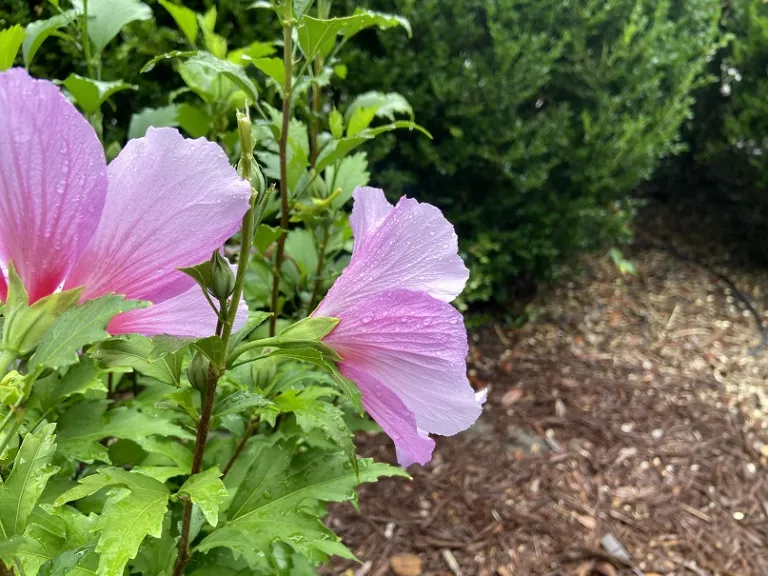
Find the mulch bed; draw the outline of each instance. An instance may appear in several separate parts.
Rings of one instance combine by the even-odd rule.
[[[469,374],[476,388],[490,388],[484,415],[472,429],[456,437],[438,439],[434,460],[426,467],[412,467],[413,481],[387,480],[360,489],[360,515],[349,505],[333,506],[328,521],[363,563],[334,562],[331,573],[378,576],[387,574],[480,575],[768,575],[768,384],[768,350],[753,350],[761,340],[755,321],[730,287],[709,270],[647,245],[625,254],[637,266],[638,276],[622,276],[607,257],[588,257],[576,279],[552,286],[536,297],[537,318],[518,330],[493,326],[473,334]],[[729,263],[727,255],[714,263],[720,273],[733,273],[736,286],[747,285],[746,295],[760,311],[768,291],[768,277]],[[394,463],[392,444],[384,435],[360,434],[357,440],[361,453]],[[666,228],[669,211],[643,218],[643,233],[663,225],[667,231],[682,229],[679,219]],[[675,249],[701,255],[704,240],[691,235]]]

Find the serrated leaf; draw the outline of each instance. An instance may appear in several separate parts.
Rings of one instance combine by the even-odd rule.
[[[83,356],[79,362],[68,369],[65,375],[59,378],[57,384],[54,389],[53,398],[58,401],[76,394],[83,394],[89,390],[98,390],[106,392],[107,390],[103,380],[104,371],[88,356]]]
[[[0,31],[0,71],[6,70],[12,66],[19,50],[25,37],[25,30],[18,24]]]
[[[337,139],[343,137],[343,124],[344,120],[342,115],[335,107],[329,115],[329,126],[332,136]]]
[[[258,58],[250,62],[255,66],[255,67],[265,73],[277,83],[281,90],[285,81],[285,71],[284,64],[281,58]]]
[[[102,52],[109,42],[128,24],[135,21],[148,20],[152,18],[152,11],[147,5],[137,0],[88,0],[88,35],[92,43],[95,52]],[[73,0],[73,5],[82,13],[83,4],[81,0]]]
[[[365,152],[359,152],[359,153],[347,156],[340,163],[337,171],[335,166],[328,166],[325,173],[325,178],[328,188],[332,186],[336,189],[341,189],[340,193],[332,199],[332,206],[337,209],[341,208],[352,196],[355,188],[359,186],[365,186],[369,183],[370,175],[368,168],[367,156]]]
[[[363,482],[372,482],[382,476],[408,476],[401,469],[367,460],[359,460],[359,476],[344,453],[316,456],[308,460],[299,460],[292,466],[292,449],[284,445],[277,445],[263,450],[240,486],[227,514],[228,521],[209,534],[196,548],[203,553],[217,547],[227,547],[252,558],[254,553],[271,554],[273,541],[281,541],[315,561],[323,561],[327,554],[338,554],[349,558],[353,556],[320,521],[319,516],[325,503],[352,500],[357,486]]]
[[[145,108],[141,112],[132,114],[128,130],[128,139],[143,137],[150,127],[177,127],[179,124],[177,118],[179,105],[168,105],[168,106],[157,108]]]
[[[138,86],[128,84],[121,80],[109,82],[95,80],[72,73],[63,83],[64,87],[72,94],[79,107],[86,113],[93,113],[99,110],[102,104],[115,93],[125,90],[137,90]]]
[[[350,119],[359,109],[374,109],[375,116],[386,118],[391,121],[395,121],[395,114],[407,114],[412,122],[414,118],[413,109],[407,100],[401,94],[393,92],[389,93],[384,93],[376,91],[369,91],[356,97],[345,111],[345,118]]]
[[[106,412],[107,404],[101,401],[81,401],[68,409],[59,421],[58,453],[67,458],[87,461],[98,460],[110,462],[106,450],[98,441],[107,438],[117,438],[137,441],[155,435],[163,437],[173,436],[182,439],[192,439],[193,435],[177,425],[157,415],[144,414],[134,408],[120,407]]]
[[[102,342],[89,351],[90,355],[101,362],[107,368],[130,368],[144,375],[169,385],[179,386],[181,382],[181,371],[184,351],[168,352],[160,354],[153,341],[143,336],[133,335]]]
[[[316,429],[323,431],[326,437],[342,449],[349,459],[353,460],[355,456],[355,448],[352,435],[343,418],[344,414],[342,410],[325,400],[319,400],[317,394],[322,396],[335,395],[339,393],[332,389],[313,387],[300,391],[288,390],[277,396],[274,401],[281,413],[293,413],[297,423],[306,434]]]
[[[304,15],[299,21],[297,28],[299,45],[307,60],[311,60],[318,54],[324,58],[328,56],[335,45],[337,35],[342,34],[345,42],[362,30],[369,27],[376,26],[382,30],[402,25],[411,36],[411,28],[409,22],[403,17],[370,11],[362,10],[358,8],[352,16],[323,20],[314,18]]]
[[[56,424],[48,424],[36,433],[27,433],[15,458],[13,468],[6,482],[0,486],[0,531],[5,539],[24,533],[28,519],[44,490],[49,478],[60,469],[50,465],[56,450],[55,433]]]
[[[167,10],[190,43],[194,44],[197,38],[199,30],[196,13],[192,10],[182,5],[175,4],[167,0],[158,0],[161,5]]]
[[[273,404],[270,401],[255,393],[244,391],[237,391],[219,401],[214,408],[213,415],[219,418],[231,414],[239,414],[250,408],[259,407],[263,407]]]
[[[76,363],[78,359],[77,352],[84,347],[106,339],[110,336],[106,331],[106,326],[117,314],[131,310],[146,307],[147,303],[135,301],[127,301],[121,296],[110,295],[91,300],[79,306],[66,310],[52,325],[29,361],[29,366],[33,368],[40,366],[56,369]]]
[[[199,506],[209,524],[214,527],[218,524],[219,507],[227,497],[227,491],[221,479],[221,472],[217,466],[197,474],[190,476],[184,484],[178,490],[177,494],[183,494],[189,497],[193,503]]]
[[[161,537],[164,519],[170,494],[164,484],[142,474],[126,471],[120,468],[103,468],[96,474],[83,478],[78,486],[61,495],[56,501],[55,505],[60,506],[67,502],[92,494],[105,487],[114,486],[124,487],[130,490],[130,494],[113,493],[108,498],[96,526],[101,531],[96,550],[100,557],[98,571],[99,576],[121,576],[128,561],[136,556],[140,545],[147,535],[157,538]]]
[[[347,137],[351,137],[356,135],[369,126],[376,114],[376,107],[358,107],[349,118],[347,129]]]
[[[25,67],[29,67],[36,53],[44,41],[50,36],[60,29],[68,25],[78,18],[79,14],[78,10],[72,9],[59,14],[48,19],[35,21],[27,25],[24,39],[22,45],[22,52]]]
[[[37,573],[37,576],[65,576],[72,573],[93,551],[96,546],[90,545],[64,551],[57,556],[47,561],[42,565]]]

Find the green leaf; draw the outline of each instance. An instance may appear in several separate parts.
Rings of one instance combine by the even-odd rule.
[[[96,474],[83,478],[78,486],[61,495],[56,501],[55,506],[90,495],[105,487],[118,486],[127,488],[130,492],[127,496],[123,493],[113,492],[108,498],[96,526],[101,531],[96,551],[100,557],[98,572],[99,576],[122,576],[126,565],[130,559],[135,557],[141,544],[147,535],[160,538],[162,534],[163,522],[167,509],[170,494],[165,485],[140,473],[126,471],[119,468],[104,468]]]
[[[36,576],[65,576],[70,574],[93,552],[95,547],[92,545],[67,550],[49,560],[42,565]]]
[[[177,114],[177,121],[180,127],[187,132],[190,137],[195,138],[205,137],[209,133],[213,120],[211,116],[206,111],[199,107],[188,103],[182,103],[179,108]]]
[[[218,523],[219,507],[228,496],[225,486],[221,479],[221,473],[218,467],[214,467],[200,473],[190,476],[187,480],[178,490],[177,495],[185,495],[189,497],[193,503],[199,506],[209,524],[215,527]]]
[[[361,107],[356,109],[349,119],[347,130],[347,137],[355,136],[356,135],[369,126],[376,114],[376,107],[371,107],[363,108]]]
[[[99,81],[84,77],[73,73],[63,83],[64,87],[71,93],[82,110],[87,113],[95,113],[107,99],[117,92],[124,90],[137,90],[138,86],[128,84],[121,80],[110,82]]]
[[[213,94],[212,82],[218,77],[225,77],[231,81],[246,94],[251,102],[256,102],[259,98],[259,92],[254,83],[240,66],[219,58],[207,52],[199,52],[194,56],[180,65],[179,72],[188,86],[202,97],[212,98]]]
[[[82,394],[89,390],[96,390],[107,391],[103,381],[103,376],[105,373],[89,356],[83,356],[78,363],[72,366],[67,370],[66,374],[59,379],[53,395],[55,400],[58,401],[76,394]]]
[[[344,414],[341,409],[327,401],[318,399],[322,396],[334,396],[339,393],[334,389],[314,387],[300,391],[294,390],[288,390],[277,396],[274,402],[279,409],[281,413],[294,413],[297,423],[306,434],[316,429],[321,430],[327,438],[341,448],[350,460],[354,460],[355,452],[353,437],[344,420]]]
[[[281,90],[285,81],[285,71],[284,64],[281,58],[259,58],[251,61],[251,63],[258,69],[265,73],[277,83]]]
[[[300,18],[311,6],[314,0],[292,0],[292,6],[295,18]]]
[[[196,341],[193,345],[194,348],[199,351],[210,360],[212,364],[219,365],[225,361],[225,351],[223,342],[220,337],[215,335],[207,338]]]
[[[413,109],[407,100],[398,93],[384,93],[376,91],[370,91],[357,96],[345,111],[345,117],[349,120],[358,110],[365,109],[374,109],[375,116],[386,118],[394,123],[396,114],[407,114],[412,122],[414,118]]]
[[[143,137],[146,133],[149,127],[177,127],[179,123],[177,118],[179,107],[178,105],[170,105],[160,108],[145,108],[141,112],[132,114],[128,130],[128,139]]]
[[[12,351],[21,356],[25,356],[34,350],[61,316],[77,304],[82,290],[81,288],[55,293],[39,300],[31,306],[27,307],[27,295],[15,270],[11,264],[9,268],[9,293],[8,304],[6,308],[6,319],[3,325],[3,347]]]
[[[156,346],[153,341],[145,337],[137,335],[131,335],[105,341],[89,351],[90,355],[109,368],[130,368],[144,375],[169,385],[179,386],[181,382],[181,366],[184,354],[183,350],[159,355]]]
[[[373,128],[368,128],[352,137],[332,140],[322,148],[318,156],[316,164],[316,171],[321,171],[348,155],[351,151],[368,141],[383,133],[399,129],[417,130],[430,138],[432,137],[428,131],[419,125],[409,121],[397,121],[386,125]]]
[[[199,30],[196,13],[192,10],[182,5],[178,5],[173,3],[168,0],[158,0],[161,5],[168,11],[175,21],[190,43],[194,44],[197,38]]]
[[[283,235],[285,231],[281,228],[277,227],[273,227],[266,224],[261,224],[257,230],[254,239],[254,245],[258,252],[262,255],[266,254],[267,249]]]
[[[334,74],[335,73],[339,78],[344,79],[346,79],[348,71],[348,67],[346,65],[342,64],[338,64],[333,67]]]
[[[231,414],[237,414],[242,413],[250,408],[257,407],[263,407],[272,405],[272,402],[255,393],[240,390],[242,391],[237,391],[218,402],[213,411],[213,416],[219,418]]]
[[[152,11],[147,5],[137,0],[88,0],[88,35],[92,42],[94,51],[98,53],[102,52],[109,42],[120,32],[123,27],[132,22],[152,19]],[[82,14],[83,10],[83,0],[73,0],[73,4]]]
[[[344,121],[342,115],[335,107],[329,115],[329,125],[332,136],[337,139],[343,137],[343,125]]]
[[[255,60],[274,54],[276,50],[272,42],[262,42],[256,41],[243,48],[232,50],[227,56],[227,60],[237,65],[245,66]]]
[[[299,340],[304,341],[319,341],[333,330],[339,322],[339,319],[328,317],[307,317],[281,331],[279,335],[281,341]]]
[[[175,50],[156,56],[150,60],[141,68],[140,73],[145,73],[151,71],[157,63],[163,60],[187,57],[197,54],[197,50],[180,51],[182,50]]]
[[[146,414],[134,408],[120,407],[107,411],[107,403],[100,401],[82,401],[69,408],[59,421],[58,452],[66,458],[87,461],[98,460],[109,463],[108,451],[98,442],[106,438],[117,438],[138,441],[154,435],[165,437],[171,436],[183,439],[192,439],[193,435],[177,425],[157,414]]]
[[[0,31],[0,71],[6,70],[12,66],[17,55],[18,51],[21,46],[25,36],[25,30],[18,24]]]
[[[335,45],[337,35],[342,34],[345,42],[363,29],[374,26],[384,29],[401,26],[411,35],[411,26],[405,18],[376,12],[357,9],[353,15],[348,17],[325,20],[316,19],[305,15],[300,19],[297,28],[299,45],[307,60],[311,60],[318,54],[324,58],[328,56]]]
[[[326,372],[331,375],[333,381],[339,388],[354,407],[358,413],[363,414],[363,409],[360,391],[352,381],[342,375],[333,361],[331,355],[336,353],[331,349],[325,350],[328,347],[318,342],[315,348],[306,347],[306,344],[297,343],[295,348],[280,348],[271,352],[269,356],[281,356],[291,358],[312,364],[322,369]]]
[[[256,311],[249,312],[249,317],[244,327],[232,336],[229,343],[229,351],[233,349],[245,339],[259,326],[272,316],[272,312]]]
[[[4,539],[23,534],[30,516],[45,488],[49,478],[60,469],[50,465],[56,449],[54,430],[57,424],[48,424],[36,433],[27,433],[15,459],[13,468],[6,482],[0,485],[0,531]]]
[[[55,369],[77,363],[79,349],[110,337],[105,328],[116,314],[145,307],[147,303],[135,301],[127,301],[121,296],[110,295],[98,298],[66,311],[55,321],[39,345],[29,362],[30,367],[42,366]]]
[[[332,184],[335,189],[341,189],[341,191],[337,196],[333,198],[332,205],[335,209],[339,209],[351,198],[355,188],[359,186],[365,186],[369,183],[370,175],[368,168],[367,156],[365,152],[359,152],[359,153],[347,156],[340,162],[337,173],[335,166],[330,166],[326,169],[325,178],[329,190]]]
[[[69,10],[45,20],[38,20],[27,25],[24,39],[22,45],[22,52],[25,67],[29,67],[37,51],[45,40],[60,29],[68,25],[78,18],[79,14],[78,10]]]
[[[361,483],[375,481],[382,476],[408,476],[403,470],[366,459],[359,461],[359,476],[344,453],[316,456],[307,461],[300,459],[291,466],[292,450],[284,445],[277,445],[263,450],[241,484],[227,513],[228,521],[209,534],[196,548],[203,553],[217,547],[227,547],[244,554],[246,558],[254,558],[254,553],[271,554],[273,541],[282,541],[314,561],[323,561],[328,553],[352,558],[351,554],[319,520],[324,503],[354,500],[356,487]]]

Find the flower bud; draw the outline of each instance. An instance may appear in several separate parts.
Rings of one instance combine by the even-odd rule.
[[[212,279],[209,289],[212,295],[220,301],[226,300],[233,293],[235,284],[235,276],[227,260],[217,251],[212,255]]]
[[[205,390],[207,384],[209,371],[209,361],[204,355],[196,351],[187,369],[187,376],[191,385],[198,390],[202,392]]]

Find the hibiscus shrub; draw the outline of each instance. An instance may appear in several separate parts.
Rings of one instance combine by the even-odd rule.
[[[484,397],[472,390],[466,375],[467,335],[462,316],[451,304],[468,281],[454,229],[437,208],[406,197],[391,205],[380,190],[368,187],[367,159],[358,147],[398,128],[420,130],[405,99],[397,94],[363,94],[339,110],[325,104],[328,80],[347,75],[339,51],[352,37],[369,26],[409,33],[409,22],[396,16],[359,10],[344,19],[329,18],[330,0],[253,4],[283,30],[282,40],[250,38],[243,46],[229,46],[215,9],[202,13],[166,0],[152,7],[137,0],[92,0],[55,3],[57,15],[0,31],[0,322],[0,574],[211,575],[307,574],[331,556],[355,557],[322,521],[329,502],[355,501],[357,486],[384,476],[407,476],[403,468],[356,456],[353,429],[380,427],[394,442],[392,462],[426,464],[433,454],[432,434],[451,435],[467,428],[479,417]],[[154,20],[153,7],[175,22],[188,47],[134,63],[185,86],[162,95],[165,100],[131,115],[123,142],[104,112],[119,93],[143,89],[101,74],[111,50],[130,50],[127,30]],[[41,50],[55,50],[62,42],[76,57],[55,84],[12,64],[30,64]]]
[[[372,180],[396,195],[405,190],[444,208],[458,228],[472,271],[469,298],[507,300],[506,280],[513,277],[537,279],[551,275],[556,264],[575,251],[589,250],[624,236],[631,209],[626,200],[633,187],[652,173],[660,158],[679,151],[678,129],[691,110],[691,91],[701,79],[706,57],[716,44],[720,0],[452,0],[366,0],[367,8],[400,12],[410,20],[414,32],[412,41],[401,35],[370,32],[358,38],[359,51],[348,61],[350,78],[338,91],[401,90],[434,140],[414,134],[378,141]]]

